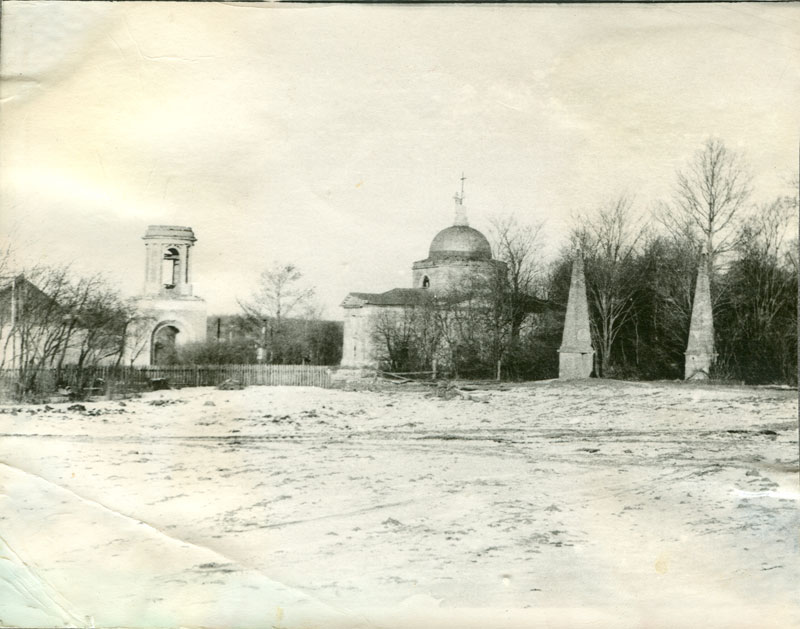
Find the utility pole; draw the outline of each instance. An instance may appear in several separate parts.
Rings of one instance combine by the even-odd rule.
[[[264,363],[266,360],[266,342],[267,320],[262,318],[261,337],[261,346],[258,353],[259,354],[258,358],[260,363]]]

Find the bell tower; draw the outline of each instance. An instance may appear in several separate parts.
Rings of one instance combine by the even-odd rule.
[[[206,305],[203,299],[194,295],[192,281],[193,246],[197,240],[191,227],[167,225],[149,225],[143,238],[145,245],[145,278],[142,294],[138,297],[139,323],[131,336],[137,339],[130,349],[128,358],[131,364],[170,364],[180,360],[180,347],[186,343],[201,342],[206,339]]]

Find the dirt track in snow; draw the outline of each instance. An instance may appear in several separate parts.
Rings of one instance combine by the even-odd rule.
[[[0,620],[8,625],[51,626],[74,624],[157,626],[196,625],[299,626],[306,621],[322,626],[488,625],[544,623],[567,627],[589,618],[601,626],[800,626],[797,391],[659,383],[649,384],[594,381],[585,383],[550,382],[473,393],[475,400],[442,400],[422,391],[351,392],[300,388],[194,389],[149,394],[138,401],[86,403],[86,411],[66,411],[66,405],[0,408],[0,537],[8,551],[0,562]]]

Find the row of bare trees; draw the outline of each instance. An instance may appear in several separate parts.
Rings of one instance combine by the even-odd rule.
[[[584,254],[593,339],[598,360],[595,373],[602,376],[679,377],[687,339],[697,268],[705,251],[711,284],[718,353],[715,375],[753,382],[797,381],[797,198],[789,195],[758,205],[752,202],[752,178],[741,156],[726,148],[720,140],[710,139],[677,176],[672,199],[657,204],[650,221],[640,218],[644,213],[625,195],[590,214],[580,216],[572,233],[572,245],[556,264],[566,268],[571,252],[577,248]],[[550,280],[563,286],[550,286],[555,293],[564,295],[565,268]]]
[[[101,363],[119,366],[125,356],[135,356],[145,347],[146,339],[140,334],[141,322],[134,304],[120,295],[119,291],[100,275],[80,276],[67,267],[38,266],[23,273],[4,277],[3,298],[0,308],[0,369],[15,369],[19,397],[35,395],[59,383],[64,369],[68,366],[77,373],[75,394],[91,384],[85,381],[94,368]],[[46,374],[48,382],[41,382]]]
[[[446,371],[457,377],[484,377],[494,373],[498,361],[502,361],[510,348],[514,314],[510,302],[503,293],[500,278],[477,278],[442,294],[432,292],[424,293],[416,304],[390,309],[383,309],[372,323],[373,345],[377,348],[379,360],[384,368],[393,372],[410,373],[431,371],[435,360],[442,372]]]

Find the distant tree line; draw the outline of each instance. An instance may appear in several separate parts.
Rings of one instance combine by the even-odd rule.
[[[337,365],[341,359],[343,328],[342,322],[323,320],[314,298],[314,288],[305,284],[302,272],[294,264],[277,262],[262,272],[255,290],[249,299],[240,301],[241,314],[208,318],[207,342],[183,346],[177,356],[177,362],[200,364],[292,364]]]
[[[291,364],[336,365],[341,361],[343,326],[342,322],[307,318],[283,318],[279,326],[273,318],[251,319],[242,314],[208,318],[207,340],[202,343],[189,344],[180,348],[176,363],[203,364]]]

